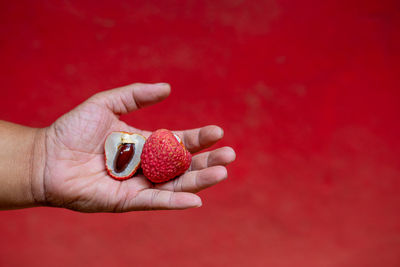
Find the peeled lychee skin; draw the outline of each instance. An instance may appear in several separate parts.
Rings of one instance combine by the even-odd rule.
[[[141,166],[144,174],[151,182],[158,183],[165,182],[174,178],[179,175],[183,174],[190,166],[192,157],[190,153],[175,137],[171,131],[165,129],[161,129],[152,133],[152,135],[145,142],[141,156]]]

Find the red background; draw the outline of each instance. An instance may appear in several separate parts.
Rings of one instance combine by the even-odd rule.
[[[135,82],[170,82],[173,89],[171,96],[163,103],[123,117],[131,125],[152,130],[159,128],[181,129],[213,124],[222,125],[226,136],[219,146],[230,145],[237,151],[237,161],[230,166],[228,180],[200,194],[204,201],[203,208],[185,211],[137,212],[122,214],[82,214],[62,209],[44,208],[0,212],[0,266],[180,266],[400,266],[400,77],[399,51],[400,43],[400,2],[396,0],[324,1],[271,0],[261,1],[64,1],[0,1],[0,49],[1,119],[37,127],[44,127],[96,92]]]

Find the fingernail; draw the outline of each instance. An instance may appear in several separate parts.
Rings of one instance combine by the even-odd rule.
[[[199,196],[196,200],[195,202],[194,200],[193,206],[194,208],[198,208],[202,206],[202,201],[200,197]]]
[[[196,207],[197,208],[201,207],[202,206],[202,202],[200,201],[201,202],[197,204]]]
[[[218,128],[218,134],[219,138],[222,138],[224,135],[224,131],[221,127],[217,126]]]
[[[169,86],[169,84],[167,83],[156,83],[153,85],[160,86]]]

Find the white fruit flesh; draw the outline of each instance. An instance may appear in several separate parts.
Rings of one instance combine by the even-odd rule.
[[[130,176],[134,170],[138,167],[144,143],[146,138],[141,135],[137,134],[130,134],[122,132],[112,132],[107,138],[104,146],[105,150],[106,166],[112,175],[118,178],[124,178]],[[123,171],[119,173],[115,172],[114,168],[115,168],[114,164],[116,155],[121,144],[126,144],[129,143],[134,143],[135,148],[134,154],[132,159],[127,166]]]
[[[173,134],[178,141],[178,142],[182,144],[182,142],[180,138],[177,134]]]

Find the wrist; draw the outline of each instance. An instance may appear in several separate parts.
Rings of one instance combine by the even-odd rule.
[[[34,133],[33,138],[31,154],[30,159],[30,165],[29,184],[31,192],[31,196],[32,206],[42,206],[46,205],[45,187],[44,178],[45,167],[46,161],[46,136],[47,128],[36,128]]]
[[[38,174],[41,168],[38,166],[43,165],[44,156],[39,156],[39,148],[42,137],[40,137],[43,130],[23,126],[3,121],[0,121],[0,205],[0,209],[10,209],[23,208],[37,206],[39,202],[35,201],[33,196],[32,183],[33,177],[37,181],[40,179]],[[37,162],[40,157],[41,159]]]

